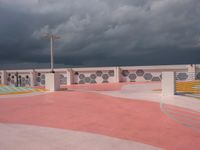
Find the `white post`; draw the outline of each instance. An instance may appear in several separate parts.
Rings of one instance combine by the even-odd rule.
[[[195,80],[196,72],[196,65],[194,64],[190,64],[192,65],[187,65],[188,71],[188,77],[189,75],[188,80],[191,81]]]
[[[67,71],[67,85],[69,85],[73,84],[73,72],[71,68],[68,68]]]
[[[6,85],[7,83],[7,74],[5,70],[4,70],[2,71],[1,72],[2,76],[1,77],[2,84]]]
[[[114,69],[115,81],[117,83],[121,82],[120,81],[120,67],[117,67]]]
[[[60,90],[60,78],[58,77],[60,77],[59,73],[49,73],[45,74],[45,88],[50,91],[56,91]]]
[[[35,86],[36,82],[36,74],[35,70],[32,70],[30,73],[30,85],[31,87]]]
[[[194,64],[190,64],[192,65],[187,65],[188,71],[189,72],[195,72],[196,70],[196,65]]]
[[[162,72],[162,95],[165,96],[171,96],[175,95],[176,89],[176,83],[175,76],[175,72]]]

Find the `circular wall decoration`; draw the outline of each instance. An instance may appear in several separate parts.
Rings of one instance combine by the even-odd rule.
[[[84,79],[85,77],[85,75],[84,74],[80,74],[79,77],[79,79]]]
[[[133,73],[129,75],[129,79],[131,80],[135,80],[137,78],[136,74],[133,74]]]
[[[96,79],[96,75],[95,74],[91,74],[90,77],[92,79]]]
[[[97,71],[96,74],[99,78],[103,73],[102,71]]]
[[[186,80],[188,77],[187,73],[183,73],[185,72],[181,73],[178,73],[177,78],[179,80]]]
[[[109,76],[113,77],[114,75],[114,71],[113,70],[109,70],[108,72]]]
[[[125,77],[127,77],[129,75],[129,71],[127,70],[123,70],[121,74]]]
[[[106,80],[109,78],[109,75],[107,74],[103,74],[102,77],[105,81]]]
[[[85,80],[86,83],[90,83],[90,77],[86,77]]]
[[[143,76],[144,74],[144,70],[139,69],[139,70],[136,71],[137,76]]]
[[[144,75],[144,79],[147,80],[151,80],[153,77],[151,73],[145,73]]]

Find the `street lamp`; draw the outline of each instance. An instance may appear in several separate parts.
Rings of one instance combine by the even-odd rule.
[[[60,39],[60,37],[52,34],[47,33],[44,37],[50,40],[50,44],[51,58],[51,73],[54,73],[54,40],[59,39]]]

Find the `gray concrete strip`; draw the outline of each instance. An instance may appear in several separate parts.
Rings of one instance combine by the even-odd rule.
[[[131,85],[126,85],[119,91],[102,91],[96,92],[102,94],[115,97],[131,99],[136,100],[141,100],[155,102],[159,103],[172,105],[184,108],[193,110],[199,112],[200,112],[200,100],[199,100],[195,98],[179,95],[171,96],[163,96],[162,97],[161,92],[154,91],[155,89],[159,89],[161,85],[160,83],[155,83],[151,84],[147,84],[137,85],[139,84]]]
[[[10,124],[0,124],[0,149],[3,150],[162,150],[159,148],[149,145],[132,141],[124,140],[101,135],[88,133],[84,132],[80,132],[68,130],[50,128],[33,126],[24,125]]]

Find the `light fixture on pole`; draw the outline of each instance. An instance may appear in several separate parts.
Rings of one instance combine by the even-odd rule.
[[[51,73],[54,73],[54,40],[59,39],[60,39],[60,37],[52,34],[47,33],[44,37],[50,40],[50,45],[51,59]]]

